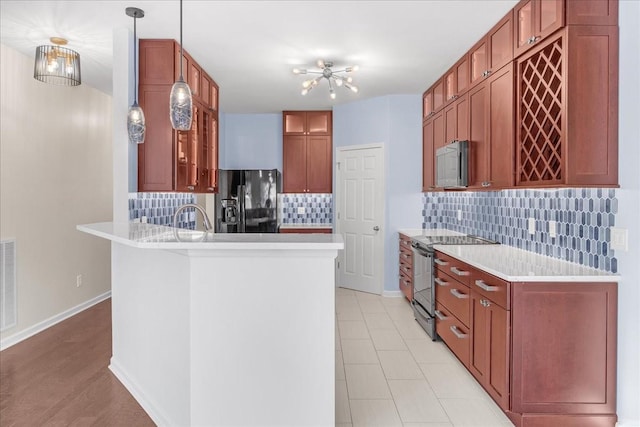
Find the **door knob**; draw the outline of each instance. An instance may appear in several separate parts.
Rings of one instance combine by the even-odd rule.
[[[379,229],[379,226],[374,226],[373,229],[375,231],[379,231],[380,227]]]

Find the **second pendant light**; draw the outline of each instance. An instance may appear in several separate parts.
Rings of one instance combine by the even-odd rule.
[[[191,91],[188,85],[184,80],[183,75],[183,53],[182,30],[182,0],[180,0],[180,75],[178,79],[172,87],[170,98],[170,116],[172,127],[177,130],[182,130],[186,131],[190,130],[192,121],[192,110],[193,104]]]

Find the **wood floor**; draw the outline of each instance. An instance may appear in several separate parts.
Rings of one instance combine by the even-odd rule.
[[[111,299],[94,306],[20,343],[0,352],[0,427],[20,426],[155,426],[153,422],[124,387],[107,368],[111,354]]]

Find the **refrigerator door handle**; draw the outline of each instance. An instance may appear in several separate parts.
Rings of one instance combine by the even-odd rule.
[[[245,193],[246,189],[246,185],[238,185],[238,193],[239,216],[240,219],[239,224],[239,232],[246,233],[246,227],[245,229],[246,222],[245,199],[246,195]]]

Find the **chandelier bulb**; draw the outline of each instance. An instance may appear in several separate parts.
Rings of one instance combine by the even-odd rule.
[[[325,63],[322,59],[318,59],[316,65],[320,68],[325,68]]]
[[[293,73],[297,75],[298,74],[307,74],[307,70],[305,69],[294,68],[292,71]]]

